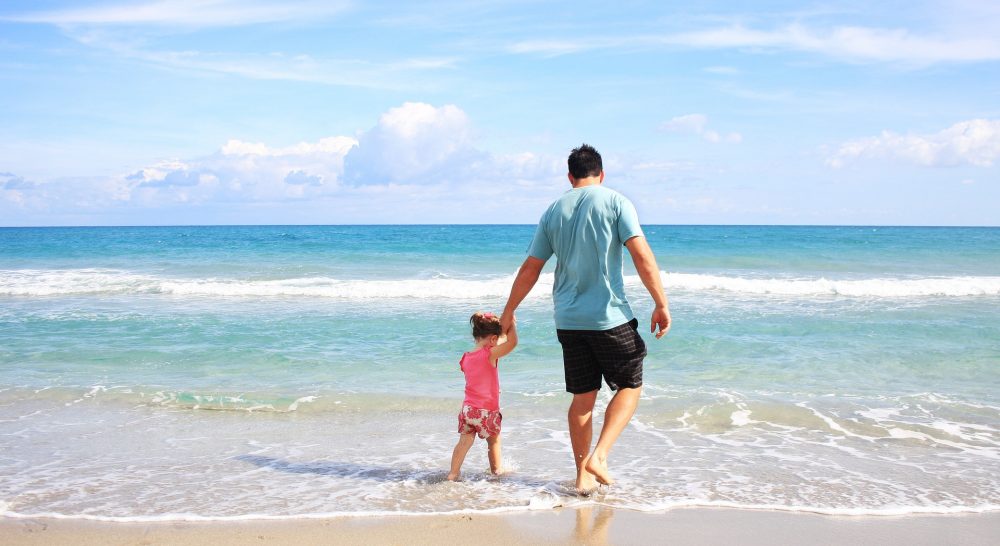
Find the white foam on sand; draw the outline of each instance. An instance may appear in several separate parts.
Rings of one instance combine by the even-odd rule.
[[[6,515],[19,518],[42,516],[122,521],[286,519],[349,516],[483,513],[548,509],[585,502],[643,511],[702,506],[762,509],[852,515],[983,512],[998,509],[998,461],[992,410],[965,411],[958,401],[932,414],[914,413],[912,396],[861,401],[816,397],[794,403],[749,392],[709,389],[646,401],[612,453],[616,485],[585,500],[575,496],[571,479],[572,458],[563,404],[530,403],[530,417],[514,417],[529,408],[511,409],[504,436],[504,476],[488,475],[485,442],[478,441],[466,460],[466,481],[454,484],[443,480],[456,433],[442,408],[451,403],[423,405],[403,399],[402,411],[386,411],[383,397],[368,403],[357,396],[287,397],[280,407],[299,404],[296,412],[204,411],[174,404],[137,404],[137,395],[109,385],[65,391],[61,388],[5,394],[0,410],[0,433],[19,446],[0,462]],[[244,404],[256,404],[254,395],[233,396]]]

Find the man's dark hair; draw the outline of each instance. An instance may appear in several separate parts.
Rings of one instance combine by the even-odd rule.
[[[573,149],[567,160],[569,173],[576,179],[581,179],[600,175],[603,170],[602,157],[595,148],[587,144],[582,144],[580,147]]]

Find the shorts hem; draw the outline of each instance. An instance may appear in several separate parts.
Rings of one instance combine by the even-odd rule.
[[[600,391],[603,385],[598,385],[592,388],[578,389],[574,390],[567,386],[565,391],[575,395],[578,394],[583,394],[595,391]]]
[[[577,331],[557,329],[557,338],[563,348],[563,363],[566,391],[575,395],[600,390],[603,382],[614,392],[622,388],[640,388],[643,380],[643,362],[647,353],[646,346],[638,331],[638,321],[634,318],[626,323],[607,331]]]

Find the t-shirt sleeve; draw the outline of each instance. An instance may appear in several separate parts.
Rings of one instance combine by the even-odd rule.
[[[633,204],[627,199],[623,198],[621,202],[618,221],[618,232],[620,239],[623,244],[633,237],[640,236],[645,236],[639,222],[637,213]]]
[[[554,253],[551,243],[545,230],[546,217],[548,216],[546,212],[542,217],[537,227],[532,241],[528,250],[528,255],[544,261],[548,260]]]

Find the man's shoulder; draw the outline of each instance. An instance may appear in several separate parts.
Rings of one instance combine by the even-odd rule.
[[[610,209],[618,211],[623,204],[631,205],[631,201],[620,192],[602,185],[596,185],[581,189],[568,190],[553,201],[546,209],[542,216],[543,220],[555,214],[565,214],[572,210],[575,210],[578,204],[585,203],[590,207],[596,207],[602,210]]]
[[[602,185],[596,188],[592,194],[595,204],[600,203],[600,208],[615,213],[620,213],[624,207],[632,206],[631,202],[626,196],[614,189]]]
[[[572,206],[580,197],[579,193],[571,190],[565,192],[551,202],[545,210],[543,214],[543,218],[548,216],[568,206]]]
[[[542,214],[541,220],[543,221],[550,217],[553,213],[555,211],[560,208],[564,200],[565,196],[565,194],[554,200],[547,206]]]
[[[600,187],[609,199],[629,201],[629,199],[625,195],[618,191],[612,188],[602,185]]]

